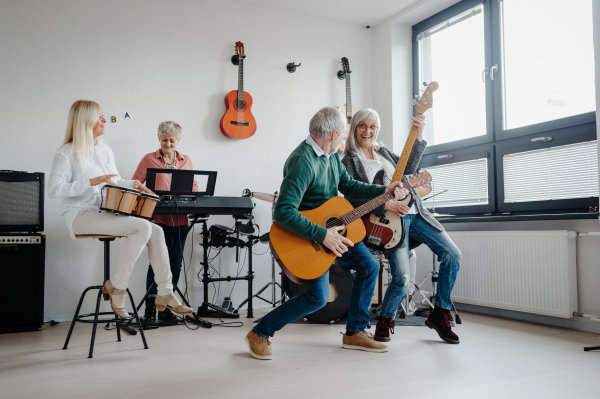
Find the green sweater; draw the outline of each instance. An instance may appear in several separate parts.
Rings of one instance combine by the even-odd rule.
[[[326,228],[313,223],[303,216],[299,211],[310,210],[318,207],[331,198],[338,195],[338,190],[346,196],[354,199],[369,200],[385,193],[385,186],[367,184],[355,180],[348,175],[337,153],[333,154],[328,158],[323,156],[318,157],[310,145],[303,141],[289,156],[284,167],[284,176],[279,195],[274,211],[274,220],[288,230],[308,239],[323,243],[327,232]]]

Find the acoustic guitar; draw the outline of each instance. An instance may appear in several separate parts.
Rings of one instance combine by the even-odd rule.
[[[315,282],[327,272],[336,258],[335,254],[328,248],[322,244],[302,237],[284,228],[275,222],[272,226],[270,232],[270,246],[272,255],[288,278],[299,284],[310,284]],[[378,206],[394,198],[393,193],[385,193],[354,209],[346,199],[338,196],[331,198],[318,208],[299,212],[311,222],[327,228],[338,226],[346,227],[339,233],[356,244],[360,242],[365,236],[365,228],[360,218],[364,215]],[[408,180],[401,185],[405,188],[414,187],[428,184],[431,180],[431,175],[425,171]]]
[[[343,70],[337,72],[340,79],[345,79],[346,83],[346,105],[342,106],[338,108],[342,114],[346,115],[347,121],[347,126],[342,139],[339,145],[338,150],[341,152],[343,152],[345,148],[345,143],[347,138],[350,133],[350,124],[352,117],[359,110],[352,106],[351,95],[351,81],[350,76],[351,72],[349,66],[348,58],[344,57],[341,60]]]
[[[384,216],[378,216],[373,214],[364,216],[363,219],[366,231],[365,244],[368,248],[382,252],[389,251],[399,248],[405,237],[404,218],[395,213],[387,210]],[[417,128],[413,126],[411,129],[400,158],[395,169],[391,182],[401,181],[411,152],[415,142],[417,134]],[[426,89],[423,95],[415,105],[418,111],[417,115],[422,115],[425,111],[433,106],[433,92],[437,90],[439,86],[437,82],[431,82]],[[431,186],[423,186],[416,189],[418,195],[423,196],[431,192]],[[385,184],[383,181],[383,170],[376,174],[373,184]],[[409,207],[415,202],[410,193],[402,202]]]
[[[251,137],[256,131],[257,126],[255,119],[250,110],[253,102],[252,96],[243,90],[243,68],[245,56],[244,47],[243,43],[237,41],[235,47],[238,64],[238,89],[229,92],[225,98],[226,111],[220,122],[220,130],[226,137],[234,139],[245,139]]]

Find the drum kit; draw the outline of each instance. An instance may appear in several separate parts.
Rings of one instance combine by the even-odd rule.
[[[149,220],[153,220],[154,209],[160,200],[159,196],[153,194],[142,192],[138,190],[121,186],[107,184],[102,187],[102,202],[100,209],[105,211],[137,217],[143,218]]]
[[[328,302],[324,307],[313,313],[305,316],[304,321],[311,321],[319,323],[332,323],[347,315],[349,309],[350,295],[353,283],[353,277],[351,273],[343,269],[334,262],[329,274],[329,295]],[[263,287],[255,296],[271,304],[275,307],[277,303],[282,303],[286,300],[306,291],[306,286],[297,284],[286,277],[285,274],[281,273],[281,285],[275,281],[275,260],[272,258],[272,281]],[[272,203],[272,212],[278,199],[277,191],[273,194],[258,192],[252,192],[248,189],[244,191],[244,195]],[[259,296],[263,291],[271,285],[273,286],[271,302]],[[275,286],[279,286],[282,292],[282,297],[280,301],[276,301],[275,296]],[[269,242],[269,232],[261,237],[261,242]]]

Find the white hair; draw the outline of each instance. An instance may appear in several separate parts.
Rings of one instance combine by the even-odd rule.
[[[372,143],[373,150],[377,150],[383,146],[382,142],[377,141],[380,128],[380,118],[376,110],[368,108],[358,111],[352,118],[348,138],[346,139],[345,154],[354,154],[360,151],[362,151],[356,139],[357,129],[358,125],[362,122],[365,122],[371,119],[376,119],[377,127]]]
[[[170,137],[175,136],[178,140],[181,136],[182,129],[180,125],[172,121],[165,121],[161,122],[158,128],[158,132],[159,138],[166,137],[164,136]]]
[[[340,135],[344,133],[346,126],[345,118],[338,109],[331,107],[323,107],[310,119],[309,130],[310,134],[313,138],[330,139],[334,131],[338,131]]]

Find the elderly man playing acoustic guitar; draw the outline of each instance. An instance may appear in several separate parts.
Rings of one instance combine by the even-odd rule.
[[[275,222],[285,229],[318,245],[320,243],[334,254],[343,267],[354,270],[355,275],[350,302],[347,326],[342,340],[343,348],[377,352],[387,352],[387,346],[373,340],[372,334],[364,331],[370,320],[368,308],[372,297],[380,265],[362,242],[356,244],[339,234],[345,226],[324,227],[312,222],[299,212],[320,207],[340,192],[348,197],[369,200],[386,193],[391,197],[398,199],[406,196],[409,192],[401,187],[399,182],[384,186],[367,184],[353,180],[346,172],[337,153],[338,146],[346,127],[345,117],[337,110],[330,107],[320,109],[312,118],[309,127],[310,134],[289,156],[284,167],[284,176],[274,214]],[[286,325],[325,306],[328,298],[329,280],[328,271],[322,277],[308,286],[306,291],[283,303],[264,317],[248,334],[245,339],[253,357],[264,360],[273,358],[269,338]]]

